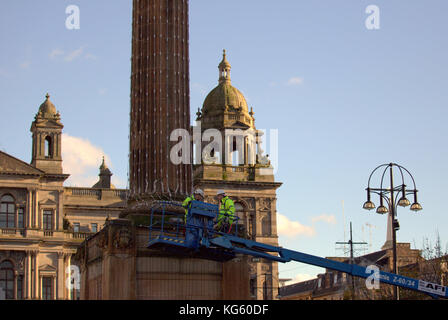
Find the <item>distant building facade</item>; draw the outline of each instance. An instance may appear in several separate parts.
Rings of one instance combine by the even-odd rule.
[[[380,284],[380,288],[387,289],[382,291],[368,290],[365,284],[365,279],[357,278],[345,273],[333,270],[327,269],[325,273],[319,275],[314,279],[285,286],[279,289],[279,295],[281,300],[335,300],[358,299],[364,300],[375,299],[383,299],[388,297],[388,291],[392,286],[384,284]],[[393,248],[386,247],[385,249],[365,255],[354,258],[353,263],[362,266],[366,267],[370,265],[374,265],[387,272],[391,272],[393,268]],[[409,265],[420,264],[424,261],[419,250],[411,249],[410,243],[397,243],[397,265],[400,273],[401,269],[405,270]],[[346,257],[328,257],[328,259],[346,263],[350,263],[350,259]]]

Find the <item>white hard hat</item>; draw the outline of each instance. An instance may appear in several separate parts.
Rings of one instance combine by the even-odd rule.
[[[204,197],[204,193],[203,190],[199,189],[196,189],[194,192],[194,194],[198,194],[202,196],[203,197]]]
[[[217,195],[225,195],[225,191],[223,190],[218,190]]]

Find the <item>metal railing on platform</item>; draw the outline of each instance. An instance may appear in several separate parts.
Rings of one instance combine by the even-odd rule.
[[[198,201],[194,201],[195,207],[189,209],[195,212],[199,211],[208,212],[214,217],[213,219],[202,217],[200,224],[196,221],[193,223],[190,219],[190,210],[186,216],[185,211],[181,204],[173,202],[160,202],[158,206],[151,209],[149,229],[149,241],[160,239],[171,241],[177,243],[183,243],[186,239],[186,231],[195,232],[200,230],[209,234],[216,236],[227,234],[231,234],[237,237],[242,229],[239,223],[240,218],[236,215],[229,218],[232,222],[224,232],[215,229],[219,217],[218,205],[210,204]]]

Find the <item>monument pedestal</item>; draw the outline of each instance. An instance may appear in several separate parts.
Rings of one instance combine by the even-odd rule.
[[[108,222],[104,229],[85,241],[78,251],[74,261],[81,268],[81,299],[92,300],[197,300],[250,300],[249,260],[247,256],[238,256],[234,259],[226,262],[222,262],[190,256],[179,256],[161,249],[147,248],[149,233],[148,228],[136,227],[129,219],[119,219]]]

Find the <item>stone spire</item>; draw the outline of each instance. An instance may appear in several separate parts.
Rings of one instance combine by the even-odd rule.
[[[388,216],[387,231],[386,241],[382,247],[381,250],[390,249],[393,247],[393,218],[391,213],[389,212]]]

